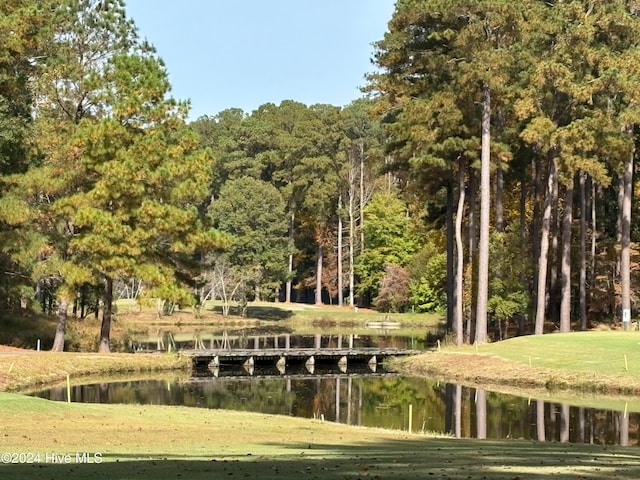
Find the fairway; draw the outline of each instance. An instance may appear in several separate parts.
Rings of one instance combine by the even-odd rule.
[[[640,380],[640,332],[608,331],[588,331],[557,334],[538,335],[514,338],[507,341],[493,343],[480,347],[482,353],[496,356],[516,362],[537,367],[559,369],[563,371],[579,373],[583,372],[610,375],[619,375]]]
[[[21,479],[165,479],[186,478],[195,479],[238,478],[264,479],[305,478],[323,480],[347,478],[413,479],[420,478],[483,479],[512,480],[516,478],[574,480],[578,478],[602,478],[635,479],[640,477],[640,459],[631,449],[519,441],[500,442],[466,440],[347,426],[319,421],[267,415],[176,407],[68,404],[4,393],[0,395],[0,408],[3,412],[0,448],[4,460],[10,460],[13,452],[16,461],[38,458],[38,463],[22,464],[0,463],[0,476],[14,480]]]
[[[412,373],[494,389],[503,390],[499,387],[512,387],[525,390],[542,390],[555,393],[564,391],[615,396],[632,396],[640,392],[640,334],[636,332],[608,331],[592,331],[519,337],[499,342],[461,347],[449,346],[439,351],[396,361],[396,367]]]

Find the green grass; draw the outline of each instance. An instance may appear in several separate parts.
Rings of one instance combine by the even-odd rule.
[[[640,334],[636,332],[608,331],[593,331],[520,337],[504,341],[476,346],[448,347],[439,352],[424,355],[397,362],[398,367],[407,371],[476,385],[483,385],[490,389],[501,386],[552,391],[571,390],[581,392],[620,395],[634,395],[640,392]]]
[[[583,372],[608,375],[621,375],[640,380],[640,332],[606,331],[591,331],[587,332],[575,332],[564,334],[554,334],[520,337],[505,341],[480,346],[480,352],[523,364],[544,368],[551,368],[564,372],[578,373]]]
[[[0,452],[31,453],[33,458],[39,455],[40,463],[28,465],[0,464],[0,477],[14,480],[63,478],[69,480],[101,478],[118,479],[208,479],[231,478],[270,479],[306,478],[319,480],[379,478],[392,480],[426,478],[478,480],[551,479],[568,480],[604,478],[635,479],[640,477],[640,457],[627,448],[520,441],[474,441],[347,426],[314,420],[247,413],[174,407],[58,403],[10,394],[0,394],[0,409],[3,413]],[[76,453],[86,453],[104,463],[77,464]],[[71,464],[51,464],[54,453],[57,459],[68,453]]]

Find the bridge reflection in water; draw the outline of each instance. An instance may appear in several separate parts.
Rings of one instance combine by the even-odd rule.
[[[284,334],[260,335],[228,334],[224,332],[220,335],[203,335],[199,333],[190,338],[180,340],[173,336],[157,340],[157,349],[178,350],[181,354],[191,357],[194,371],[200,371],[209,369],[215,372],[242,364],[247,372],[251,372],[253,367],[264,366],[275,367],[280,374],[284,374],[288,369],[303,366],[312,374],[316,365],[336,365],[342,372],[346,372],[348,366],[368,366],[370,371],[375,372],[378,364],[390,357],[412,355],[423,353],[412,338],[408,346],[406,337],[377,337],[374,343],[371,336],[349,335],[300,335]],[[150,351],[150,342],[139,342],[136,351]]]

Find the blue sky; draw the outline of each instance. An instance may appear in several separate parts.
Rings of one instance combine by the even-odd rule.
[[[173,88],[172,95],[179,100],[190,99],[192,108],[190,118],[195,119],[203,115],[213,115],[227,108],[238,107],[249,113],[265,102],[278,103],[287,98],[307,104],[324,103],[342,106],[361,96],[359,89],[365,82],[364,75],[375,68],[370,62],[373,50],[372,43],[382,39],[394,9],[395,0],[125,0],[128,14],[136,23],[141,35],[155,45],[161,58],[165,61]]]

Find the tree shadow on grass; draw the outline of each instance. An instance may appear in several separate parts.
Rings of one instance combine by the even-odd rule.
[[[292,311],[277,307],[261,306],[247,306],[246,318],[259,320],[280,321],[291,318],[294,315]],[[241,308],[237,306],[231,306],[229,312],[230,315],[239,316],[241,315]],[[222,314],[222,306],[215,306],[211,309],[217,313]]]
[[[152,479],[157,480],[183,478],[196,480],[228,478],[271,479],[294,479],[305,478],[319,480],[348,479],[377,479],[400,480],[431,478],[438,479],[553,480],[593,480],[607,478],[630,480],[640,478],[640,458],[632,448],[609,448],[585,445],[515,441],[507,445],[503,442],[427,438],[398,441],[386,441],[374,444],[358,444],[343,446],[315,444],[299,444],[288,447],[290,453],[272,458],[252,454],[225,456],[212,451],[211,457],[153,454],[146,458],[136,455],[121,454],[105,455],[101,464],[54,464],[22,465],[0,464],[0,477],[10,479],[66,479],[70,480],[104,478],[117,480],[132,479]]]

